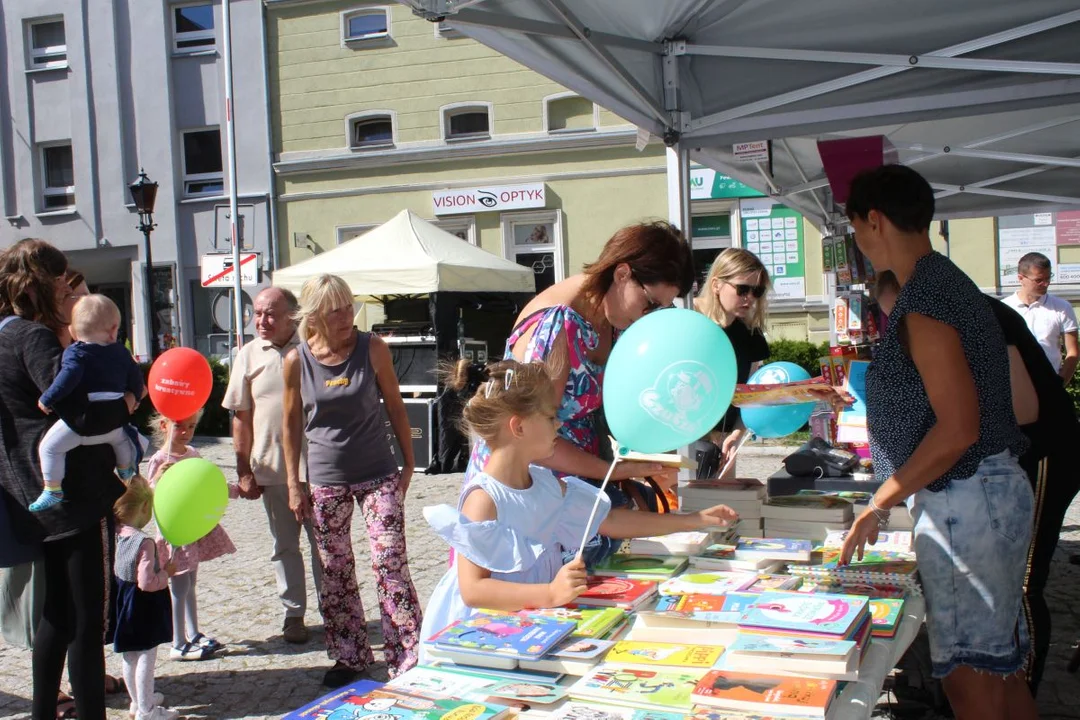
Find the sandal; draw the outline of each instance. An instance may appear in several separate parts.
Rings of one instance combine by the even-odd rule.
[[[111,676],[107,674],[104,677],[104,690],[106,695],[125,694],[127,690],[126,684],[123,678]]]
[[[58,697],[56,715],[57,720],[77,720],[77,714],[74,699],[64,693],[60,693]]]

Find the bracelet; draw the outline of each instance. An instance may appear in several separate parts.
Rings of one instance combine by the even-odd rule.
[[[888,527],[890,519],[890,511],[880,508],[872,496],[869,501],[868,506],[870,510],[874,513],[878,521],[879,529],[885,529]]]

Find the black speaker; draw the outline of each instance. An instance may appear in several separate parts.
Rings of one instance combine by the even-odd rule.
[[[414,458],[417,472],[426,470],[432,462],[434,446],[434,414],[435,398],[405,398],[404,402],[409,420]],[[383,412],[384,422],[388,441],[399,469],[402,465],[401,454],[392,428],[384,407]]]

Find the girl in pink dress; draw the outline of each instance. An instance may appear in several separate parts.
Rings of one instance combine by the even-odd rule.
[[[201,633],[198,626],[196,583],[199,564],[237,551],[225,530],[219,524],[209,534],[192,544],[174,548],[162,538],[158,539],[159,555],[164,562],[171,562],[175,567],[175,573],[170,579],[169,584],[172,602],[173,642],[169,657],[175,660],[206,660],[223,647],[218,641]],[[200,457],[199,452],[188,444],[202,415],[202,411],[178,423],[157,414],[152,421],[156,446],[160,448],[149,460],[147,474],[153,487],[168,467],[184,459]],[[229,499],[239,498],[237,484],[229,483]]]

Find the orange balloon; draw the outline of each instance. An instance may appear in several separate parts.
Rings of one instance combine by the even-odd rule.
[[[151,367],[148,380],[149,396],[158,412],[173,421],[180,422],[194,416],[207,402],[212,388],[213,376],[209,363],[199,352],[190,348],[180,347],[171,349],[160,355]]]

